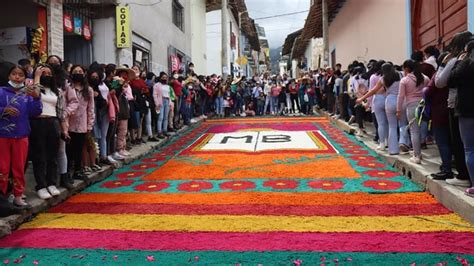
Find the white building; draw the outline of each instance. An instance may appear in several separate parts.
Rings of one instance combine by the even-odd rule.
[[[207,74],[207,52],[206,17],[206,0],[192,0],[191,3],[191,55],[195,68],[195,72],[201,74]]]

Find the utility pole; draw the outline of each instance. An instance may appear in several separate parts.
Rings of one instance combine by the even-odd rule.
[[[322,21],[323,41],[323,63],[325,67],[329,66],[329,19],[328,4],[328,0],[322,0]]]
[[[228,64],[228,50],[227,50],[229,43],[227,38],[228,34],[228,21],[227,14],[228,10],[227,9],[228,1],[226,0],[221,0],[221,29],[222,39],[221,37],[222,42],[221,46],[222,46],[221,56],[222,68],[222,76],[223,80],[227,80],[227,76],[230,72],[230,70]]]

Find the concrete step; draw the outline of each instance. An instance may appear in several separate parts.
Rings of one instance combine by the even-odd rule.
[[[169,139],[177,136],[185,131],[190,127],[185,126],[175,133],[172,133],[170,137],[163,139],[158,142],[147,142],[147,143],[135,146],[130,150],[131,156],[127,158],[123,161],[113,166],[105,166],[99,171],[91,174],[86,181],[78,180],[74,180],[74,188],[68,191],[66,188],[58,187],[61,193],[61,194],[48,200],[43,200],[38,197],[34,187],[36,183],[33,174],[31,165],[28,169],[25,175],[27,185],[25,193],[27,197],[27,202],[31,205],[31,209],[21,211],[21,213],[2,218],[0,218],[0,238],[9,234],[23,223],[32,219],[35,215],[61,203],[69,198],[85,189],[92,184],[102,181],[112,175],[115,170],[120,168],[144,157],[150,153],[156,150],[161,146],[167,143]],[[198,123],[202,121],[202,119],[198,119]]]
[[[439,171],[439,166],[441,162],[436,145],[429,145],[428,149],[422,151],[423,161],[421,165],[415,164],[410,161],[410,155],[390,155],[386,152],[377,151],[376,148],[378,144],[373,141],[375,129],[371,123],[365,123],[368,133],[365,137],[357,137],[357,139],[365,144],[377,153],[380,157],[387,161],[399,170],[403,175],[412,180],[421,186],[447,208],[458,214],[469,222],[474,225],[474,199],[464,194],[465,188],[450,185],[443,181],[433,180],[430,175]],[[330,121],[343,130],[347,132],[354,132],[358,129],[342,120],[331,118],[327,112],[320,111],[320,116],[326,116]]]

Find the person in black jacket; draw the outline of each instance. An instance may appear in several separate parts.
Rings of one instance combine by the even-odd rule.
[[[472,184],[474,184],[474,104],[474,53],[474,39],[471,38],[471,40],[466,46],[465,52],[459,56],[459,60],[451,73],[450,80],[450,84],[457,89],[457,96],[455,108],[456,114],[458,117],[460,134],[464,147],[466,165],[471,179],[471,183],[471,187],[466,190],[466,195],[474,197],[474,188]]]

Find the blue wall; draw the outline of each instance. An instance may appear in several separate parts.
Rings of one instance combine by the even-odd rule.
[[[407,58],[410,58],[411,56],[413,47],[412,46],[412,38],[411,19],[411,0],[405,0],[406,23],[406,31],[407,37],[406,35],[407,53]],[[474,2],[474,0],[469,0],[470,2]]]

